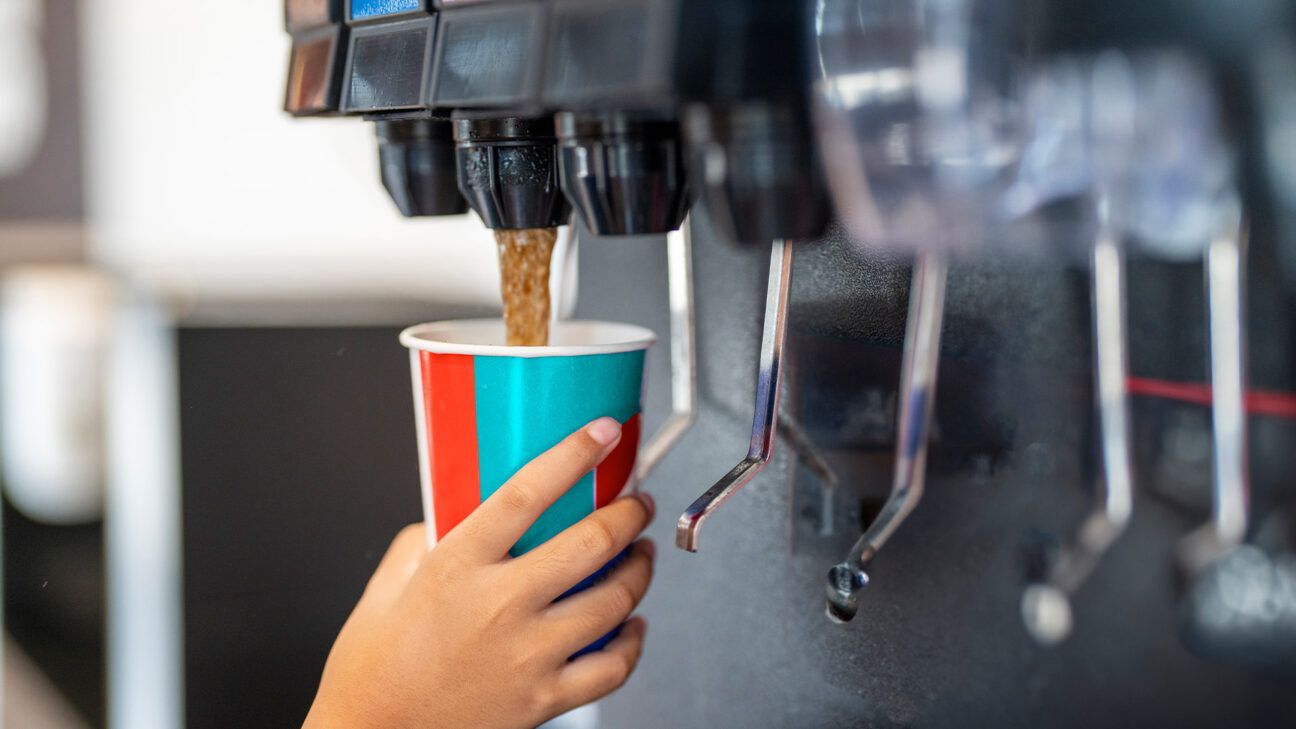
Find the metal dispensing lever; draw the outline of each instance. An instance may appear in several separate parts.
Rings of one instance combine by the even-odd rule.
[[[1249,496],[1249,478],[1247,460],[1247,427],[1245,407],[1245,331],[1244,266],[1247,225],[1236,204],[1206,250],[1206,283],[1208,295],[1214,462],[1214,489],[1211,521],[1186,536],[1177,547],[1180,564],[1191,576],[1196,574],[1243,542],[1248,528]]]
[[[1072,624],[1071,597],[1091,573],[1100,559],[1125,529],[1131,517],[1133,501],[1133,471],[1131,455],[1127,384],[1128,376],[1125,270],[1124,254],[1110,219],[1105,201],[1100,201],[1098,232],[1092,254],[1092,304],[1095,341],[1095,388],[1099,420],[1103,476],[1095,491],[1095,504],[1075,536],[1050,565],[1043,581],[1029,585],[1023,593],[1021,606],[1023,619],[1028,630],[1037,642],[1047,645],[1057,644],[1069,635]]]
[[[698,534],[704,521],[722,504],[756,476],[768,463],[772,455],[776,432],[783,350],[786,332],[787,306],[791,275],[793,246],[789,241],[775,240],[772,247],[765,311],[765,316],[750,445],[747,457],[691,504],[678,520],[676,531],[676,546],[691,552],[698,550]]]
[[[937,379],[947,273],[947,263],[944,252],[927,251],[919,255],[913,274],[900,387],[901,402],[898,417],[895,472],[890,496],[881,512],[854,546],[846,560],[830,569],[827,588],[827,613],[835,622],[847,622],[855,616],[858,606],[858,594],[869,582],[868,570],[873,558],[918,504],[924,491],[926,457]]]
[[[680,229],[667,234],[668,292],[670,315],[670,342],[672,413],[652,437],[643,445],[637,458],[634,479],[636,485],[642,482],[692,425],[696,411],[696,383],[695,332],[693,298],[691,222],[687,217]]]

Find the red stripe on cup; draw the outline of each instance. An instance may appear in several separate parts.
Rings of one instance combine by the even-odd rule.
[[[422,352],[421,359],[433,503],[437,540],[443,538],[481,503],[476,416],[474,362],[472,355],[437,354]]]
[[[595,508],[600,508],[612,502],[622,491],[632,472],[639,447],[641,424],[641,414],[635,414],[622,427],[622,436],[617,446],[597,468],[595,475]]]

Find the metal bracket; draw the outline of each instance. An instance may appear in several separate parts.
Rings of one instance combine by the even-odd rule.
[[[695,323],[693,297],[691,217],[686,219],[681,229],[667,234],[667,249],[670,322],[671,388],[672,413],[640,449],[634,473],[634,485],[642,483],[691,426],[696,418],[696,382]]]
[[[677,521],[676,546],[694,553],[698,548],[698,534],[704,521],[722,504],[756,476],[768,463],[772,455],[776,432],[782,361],[787,321],[787,305],[791,276],[793,245],[782,239],[774,241],[771,254],[764,324],[751,437],[747,457],[693,502]]]

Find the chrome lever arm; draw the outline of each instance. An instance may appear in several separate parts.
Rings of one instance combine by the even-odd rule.
[[[928,251],[920,254],[913,272],[900,387],[900,410],[898,415],[895,469],[890,497],[879,514],[854,546],[846,560],[831,569],[828,576],[827,595],[827,613],[835,622],[846,622],[854,618],[858,608],[858,593],[869,583],[868,568],[873,558],[919,503],[924,490],[926,457],[937,380],[947,274],[947,263],[944,252]]]
[[[1100,211],[1099,231],[1092,253],[1092,303],[1095,349],[1095,385],[1099,424],[1103,475],[1095,490],[1095,503],[1076,534],[1049,567],[1043,582],[1029,585],[1023,593],[1021,607],[1024,623],[1034,639],[1043,645],[1056,645],[1070,634],[1072,623],[1071,598],[1129,523],[1133,504],[1133,472],[1130,438],[1128,394],[1128,347],[1124,253],[1105,211]]]
[[[787,323],[788,296],[791,278],[793,243],[775,239],[771,254],[764,324],[751,437],[747,457],[694,501],[678,519],[676,531],[676,546],[691,552],[697,552],[699,532],[706,519],[722,504],[756,476],[768,463],[772,455],[776,433],[782,359]]]
[[[1240,214],[1230,216],[1221,232],[1210,243],[1206,256],[1206,282],[1208,293],[1214,463],[1213,468],[1214,490],[1211,520],[1185,537],[1178,546],[1179,563],[1193,576],[1244,541],[1248,526],[1249,486],[1246,414],[1245,410],[1246,356],[1244,273],[1246,226]]]

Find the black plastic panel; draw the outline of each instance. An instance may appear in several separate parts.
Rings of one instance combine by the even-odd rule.
[[[581,107],[596,102],[603,107],[611,100],[652,106],[669,104],[665,66],[670,49],[665,30],[674,13],[674,3],[641,0],[613,3],[585,0],[569,0],[553,4],[543,100],[555,108]]]
[[[430,16],[424,19],[354,30],[352,38],[346,89],[344,93],[343,109],[348,112],[364,112],[415,109],[426,105],[425,85],[424,81],[429,63],[436,19]]]
[[[688,101],[749,100],[803,95],[808,87],[812,52],[806,46],[811,35],[807,25],[812,15],[805,0],[709,0],[702,2],[684,0],[679,5],[673,64],[675,89]]]
[[[532,2],[452,9],[441,14],[439,40],[437,44],[433,98],[438,107],[518,107],[528,105],[534,98],[539,75],[539,61],[544,30],[544,5]]]

